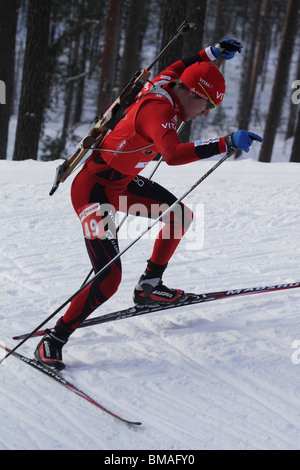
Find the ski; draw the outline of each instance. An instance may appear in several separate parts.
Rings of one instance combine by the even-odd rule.
[[[187,294],[187,298],[182,301],[175,304],[170,304],[144,307],[140,308],[135,306],[121,310],[119,310],[97,317],[88,319],[82,322],[77,328],[82,328],[108,322],[146,314],[160,311],[164,311],[176,308],[229,298],[249,295],[277,291],[296,288],[300,288],[300,282],[296,282],[294,283],[278,284],[276,285],[229,290],[227,290],[209,293],[197,294]],[[44,335],[46,330],[39,330],[32,335],[32,337],[40,336]],[[17,340],[25,339],[28,335],[28,333],[12,337]]]
[[[21,354],[16,352],[12,352],[12,355],[21,361],[31,366],[37,370],[43,373],[54,380],[62,385],[66,388],[87,401],[94,405],[98,408],[121,421],[131,425],[141,425],[141,422],[133,421],[124,418],[106,408],[75,386],[75,385],[68,381],[60,374],[54,370],[37,362],[36,360],[29,358]],[[8,352],[12,351],[7,347],[0,343],[0,347]]]

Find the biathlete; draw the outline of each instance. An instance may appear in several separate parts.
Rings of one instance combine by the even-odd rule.
[[[226,39],[220,43],[222,47],[210,46],[191,57],[173,63],[152,80],[146,83],[140,94],[127,110],[125,116],[116,126],[114,130],[107,133],[98,148],[94,150],[72,183],[71,194],[72,204],[81,222],[87,251],[95,273],[99,272],[119,251],[115,222],[115,211],[156,219],[161,213],[163,207],[171,206],[176,200],[175,196],[158,184],[138,175],[159,152],[168,165],[183,165],[229,151],[240,149],[248,152],[253,140],[262,141],[261,137],[251,132],[239,130],[227,136],[182,144],[176,132],[178,119],[184,122],[200,116],[207,117],[210,111],[222,102],[225,92],[225,81],[223,75],[214,63],[218,58],[231,59],[242,49],[242,45],[234,39]],[[42,363],[60,370],[65,367],[62,357],[62,349],[79,324],[116,292],[121,280],[121,262],[119,258],[98,279],[93,281],[74,298],[66,312],[51,331],[47,330],[35,351],[35,358]],[[180,289],[167,287],[161,279],[170,259],[192,220],[194,214],[181,202],[162,221],[164,225],[157,237],[146,267],[134,290],[134,303],[139,306],[182,301],[186,294]]]

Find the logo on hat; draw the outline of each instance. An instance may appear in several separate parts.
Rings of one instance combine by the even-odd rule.
[[[206,100],[208,100],[208,96],[203,93],[199,92],[196,88],[195,90],[195,87],[189,89],[191,90],[191,91],[196,94],[200,97]]]
[[[202,84],[206,86],[206,87],[213,88],[213,85],[205,80],[200,76],[199,80]]]

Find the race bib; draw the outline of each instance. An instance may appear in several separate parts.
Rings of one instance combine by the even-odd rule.
[[[84,206],[79,214],[79,218],[81,222],[83,229],[84,237],[90,240],[93,240],[99,238],[106,238],[106,233],[104,227],[102,216],[101,217],[100,204],[98,203],[95,203]]]

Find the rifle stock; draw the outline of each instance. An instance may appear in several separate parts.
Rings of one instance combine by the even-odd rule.
[[[57,168],[53,186],[49,194],[53,195],[61,182],[64,182],[80,162],[93,145],[110,130],[113,130],[117,123],[121,120],[124,115],[125,111],[142,88],[149,77],[150,72],[146,70],[138,70],[114,102],[101,118],[97,121],[95,125],[81,141],[76,147],[72,155],[62,164]]]

